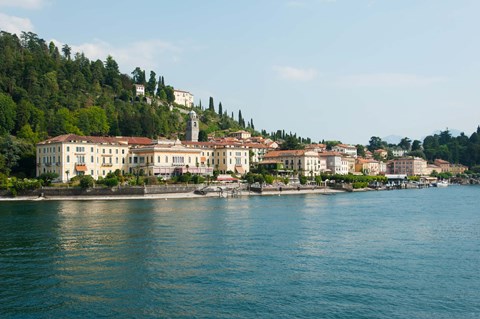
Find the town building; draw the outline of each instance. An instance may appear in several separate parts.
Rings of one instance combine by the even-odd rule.
[[[202,151],[199,149],[185,147],[179,140],[175,141],[170,141],[158,141],[154,144],[141,146],[132,148],[128,156],[128,165],[130,174],[145,174],[145,175],[162,177],[169,180],[172,176],[176,176],[188,173],[207,176],[213,174],[213,168],[206,165],[201,156]]]
[[[404,157],[408,152],[408,151],[403,149],[399,147],[395,147],[391,149],[391,150],[393,157],[397,158],[400,157]]]
[[[357,158],[356,162],[355,169],[356,172],[360,172],[366,175],[370,175],[374,176],[380,174],[380,163],[382,162],[373,159]]]
[[[193,107],[194,105],[194,96],[190,92],[181,90],[174,90],[175,103],[187,107]]]
[[[323,152],[318,154],[318,156],[326,161],[326,165],[327,169],[330,173],[335,174],[345,175],[349,173],[349,161],[345,159],[345,156],[341,156],[343,155],[337,152],[335,152],[329,151],[331,152]]]
[[[140,84],[135,84],[134,87],[135,85],[135,90],[136,96],[145,96],[145,86]]]
[[[391,161],[391,170],[390,174],[403,174],[409,176],[417,176],[424,175],[427,170],[427,163],[424,159],[416,157],[403,157],[405,158],[395,159]]]
[[[279,163],[283,163],[283,166],[286,171],[297,172],[306,176],[315,176],[319,175],[326,170],[326,163],[325,159],[319,158],[318,152],[305,150],[274,150],[276,151],[271,151],[264,155],[264,160],[266,161]]]
[[[333,152],[337,152],[341,154],[344,154],[351,157],[356,158],[357,156],[357,150],[356,146],[352,145],[342,144],[338,144],[334,146],[333,145],[332,150]]]
[[[251,137],[251,133],[247,131],[243,130],[241,130],[229,134],[229,136],[239,139],[239,140],[248,139]]]
[[[59,175],[59,181],[66,182],[71,178],[75,176],[90,175],[94,178],[105,177],[108,173],[115,172],[117,169],[124,173],[128,170],[128,164],[126,161],[130,147],[138,145],[146,145],[151,144],[151,139],[140,137],[109,137],[81,136],[73,134],[65,134],[41,142],[36,145],[36,171],[37,177],[43,173],[55,173]]]

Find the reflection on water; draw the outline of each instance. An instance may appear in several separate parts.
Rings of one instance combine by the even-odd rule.
[[[480,314],[477,289],[480,279],[477,274],[480,261],[480,217],[476,209],[479,187],[450,187],[446,189],[345,194],[330,196],[309,195],[228,199],[206,198],[195,200],[70,201],[48,202],[0,203],[0,315],[8,317],[216,317],[227,318],[250,317],[432,318],[477,318]]]

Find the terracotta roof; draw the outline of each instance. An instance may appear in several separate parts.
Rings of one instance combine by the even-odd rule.
[[[330,151],[324,151],[326,152],[321,152],[318,154],[320,157],[331,156],[342,156],[342,154],[338,152]]]
[[[278,151],[271,151],[266,154],[265,154],[264,158],[270,158],[288,156],[304,156],[305,152],[305,150],[282,150]]]
[[[67,134],[54,137],[38,143],[39,144],[45,144],[66,142],[73,141],[83,142],[83,141],[91,143],[112,143],[117,144],[120,142],[126,142],[131,145],[148,145],[152,143],[151,139],[144,137],[114,137],[92,136],[82,136],[74,134]]]

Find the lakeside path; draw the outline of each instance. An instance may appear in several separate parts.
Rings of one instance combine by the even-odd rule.
[[[141,199],[147,200],[150,199],[193,199],[209,197],[209,198],[216,197],[231,198],[231,195],[226,196],[225,194],[222,196],[215,192],[208,193],[205,195],[198,195],[191,192],[186,193],[173,193],[157,194],[135,195],[102,196],[58,196],[36,197],[29,196],[7,197],[0,197],[0,202],[5,201],[59,201],[74,200],[78,201],[107,200],[118,200]],[[274,196],[291,195],[308,194],[331,195],[339,193],[343,193],[346,191],[331,189],[322,189],[317,189],[294,190],[272,191],[261,193],[263,194],[247,191],[242,191],[239,197],[248,196]]]

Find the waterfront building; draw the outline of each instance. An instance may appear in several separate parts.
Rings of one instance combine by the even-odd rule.
[[[417,176],[424,175],[427,170],[427,163],[424,159],[416,157],[403,157],[405,158],[395,159],[391,161],[391,174],[402,174],[410,176]]]
[[[38,176],[44,173],[55,173],[59,175],[59,181],[66,182],[71,178],[75,176],[90,175],[94,178],[105,177],[108,173],[115,172],[117,169],[124,173],[128,170],[128,166],[125,160],[128,154],[130,147],[137,145],[146,145],[151,144],[151,139],[140,137],[109,137],[81,136],[73,134],[65,134],[41,142],[36,145],[36,175]]]
[[[128,158],[128,172],[131,174],[145,174],[145,175],[162,177],[166,179],[187,173],[202,175],[213,175],[213,168],[207,166],[205,162],[202,162],[201,150],[199,149],[185,147],[179,140],[173,141],[166,140],[164,141],[158,141],[154,144],[135,147],[131,149]]]
[[[194,96],[190,92],[181,90],[177,90],[175,89],[174,91],[175,103],[182,105],[186,107],[193,107],[194,105]]]
[[[344,156],[337,152],[323,152],[318,154],[318,156],[326,161],[326,166],[328,171],[333,174],[337,174],[344,175],[348,174],[349,170],[349,163]]]
[[[217,142],[213,141],[205,142],[183,141],[183,145],[190,148],[198,148],[202,150],[200,163],[206,163],[207,167],[212,167],[224,173],[229,172],[237,173],[242,175],[250,171],[250,162],[249,149],[248,145],[242,143],[223,141]]]
[[[282,163],[285,170],[295,171],[306,176],[316,176],[326,170],[326,161],[318,157],[318,152],[306,150],[275,150],[267,153],[264,157],[265,161],[273,162]]]
[[[380,174],[380,163],[382,162],[373,159],[359,158],[357,158],[355,166],[355,170],[356,172],[360,172],[366,175],[370,175],[374,176]]]

